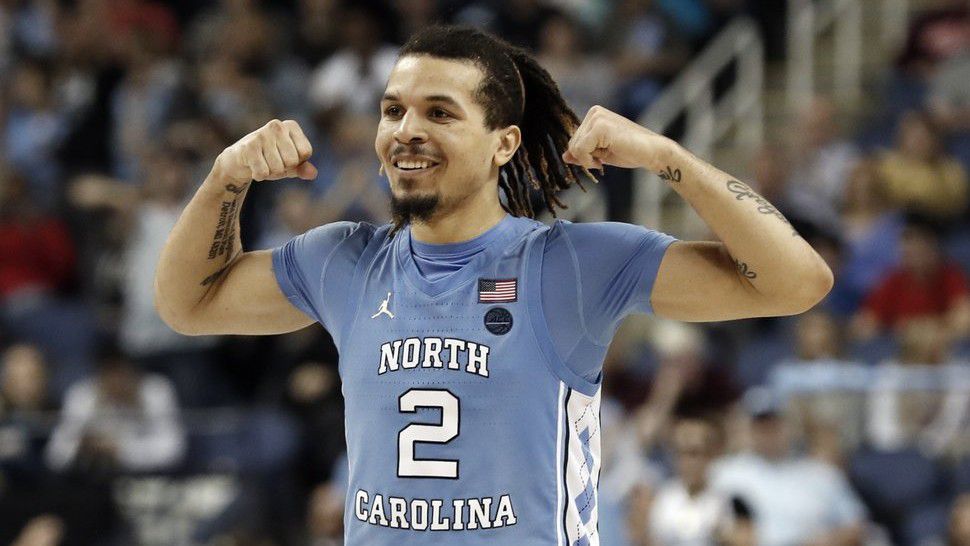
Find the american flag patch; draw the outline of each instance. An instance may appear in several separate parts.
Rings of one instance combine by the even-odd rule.
[[[513,302],[517,301],[517,279],[503,279],[499,280],[489,279],[479,279],[479,303]]]

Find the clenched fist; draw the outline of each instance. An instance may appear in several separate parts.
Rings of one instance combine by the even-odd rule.
[[[273,120],[262,127],[250,133],[223,151],[216,160],[215,167],[222,174],[240,183],[246,183],[250,181],[277,180],[285,178],[300,178],[306,180],[314,180],[319,172],[308,160],[312,153],[312,146],[297,122],[290,120]]]
[[[564,161],[590,169],[601,169],[605,164],[626,168],[642,167],[655,171],[662,169],[665,164],[665,157],[673,144],[671,140],[601,106],[592,106],[570,140],[567,150],[562,155]]]

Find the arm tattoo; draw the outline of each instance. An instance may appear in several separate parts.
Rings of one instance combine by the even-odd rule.
[[[243,251],[240,247],[233,255],[228,254],[232,249],[236,235],[236,226],[239,213],[239,203],[242,195],[248,187],[249,183],[238,186],[230,183],[225,186],[225,190],[233,194],[232,200],[221,202],[219,218],[207,258],[211,260],[221,256],[225,256],[223,266],[203,279],[199,285],[207,288],[202,296],[203,300],[219,279],[223,277],[229,269],[234,259]]]
[[[219,218],[207,258],[211,260],[226,254],[226,262],[230,261],[227,253],[232,250],[232,246],[234,242],[236,233],[236,222],[239,212],[239,202],[242,194],[248,186],[248,183],[240,187],[233,184],[228,184],[225,189],[235,195],[232,199],[221,203]]]
[[[793,228],[790,223],[778,209],[764,198],[752,190],[748,185],[736,180],[729,180],[726,184],[728,190],[733,193],[738,201],[749,199],[753,200],[758,206],[757,211],[762,214],[775,216],[790,227],[792,227],[793,235],[797,237],[798,233]]]
[[[228,260],[221,268],[212,274],[203,279],[199,286],[209,286],[213,284],[217,281],[227,272],[230,267],[233,260],[237,256],[241,253],[241,249],[232,256],[232,259]]]
[[[680,182],[682,179],[682,175],[680,169],[673,169],[668,165],[665,170],[661,171],[658,175],[662,180],[669,182]]]
[[[751,279],[757,278],[757,273],[749,268],[748,264],[742,262],[735,258],[733,261],[739,273],[746,278]]]

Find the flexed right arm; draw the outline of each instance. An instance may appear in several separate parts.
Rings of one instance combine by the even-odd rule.
[[[155,305],[162,319],[176,331],[189,335],[218,334],[271,334],[288,332],[305,327],[315,321],[290,303],[277,284],[272,267],[271,251],[243,252],[239,233],[239,213],[251,182],[287,178],[315,179],[318,171],[308,160],[313,150],[297,122],[273,120],[224,150],[216,160],[212,170],[187,206],[170,234],[161,254],[155,276]]]

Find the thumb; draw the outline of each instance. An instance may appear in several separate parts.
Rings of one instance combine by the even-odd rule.
[[[313,164],[308,161],[300,164],[296,169],[296,174],[298,178],[305,180],[313,180],[317,178],[318,174],[318,170]]]
[[[579,161],[568,149],[562,155],[562,159],[567,163],[579,165]]]

